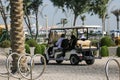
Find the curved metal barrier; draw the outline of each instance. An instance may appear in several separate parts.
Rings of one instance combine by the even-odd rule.
[[[19,58],[20,55],[16,53],[11,53],[13,54],[10,54],[6,60],[6,68],[8,72],[9,76],[11,76],[17,79],[21,79],[22,77],[20,75],[15,75],[11,73],[11,68],[10,70],[11,66],[10,67],[11,63],[9,60],[11,57],[11,56],[16,55],[18,55]],[[17,73],[19,74],[19,72]]]
[[[18,61],[18,66],[19,68],[18,69],[22,77],[29,80],[34,80],[40,78],[38,77],[42,77],[40,76],[44,73],[46,66],[46,62],[44,65],[41,73],[37,76],[33,78],[33,72],[32,74],[34,65],[33,62],[34,64],[34,57],[39,56],[40,58],[41,56],[45,63],[45,59],[44,56],[43,56],[40,54],[35,54],[37,55],[33,55],[30,61],[30,69],[29,67],[30,73],[29,71],[30,76],[27,76],[23,75],[20,69],[20,66],[19,66],[21,58],[25,55],[20,56],[19,60]]]
[[[115,61],[117,64],[119,68],[119,80],[120,80],[120,63],[115,59],[109,59],[106,64],[105,67],[105,73],[107,80],[110,80],[108,74],[108,72],[109,68],[108,70],[109,65],[108,65],[110,61]]]
[[[32,55],[32,56],[29,54],[25,54],[21,55],[17,53],[14,53],[10,54],[7,58],[6,56],[6,64],[5,62],[6,66],[5,64],[7,71],[6,73],[0,73],[0,76],[8,78],[8,80],[11,78],[9,77],[13,77],[20,80],[23,78],[27,79],[28,80],[34,80],[40,78],[43,73],[44,73],[46,66],[46,61],[44,57],[45,56],[43,56],[40,54]],[[34,59],[36,56],[40,57],[40,61],[42,57],[42,60],[43,58],[44,64],[41,65],[43,65],[43,69],[42,70],[39,74],[39,75],[33,78],[33,66],[35,66],[34,61]],[[29,64],[30,62],[30,67],[27,66],[28,71],[24,72],[24,75],[23,72],[21,70],[21,65],[20,67],[21,62],[20,62],[23,57],[30,57],[30,60]],[[13,59],[11,58],[13,55],[17,55],[18,57],[17,67],[18,69],[16,73],[15,74],[11,73],[11,65],[13,63],[9,60]],[[28,62],[27,65],[29,65]],[[26,76],[25,74],[26,72]]]

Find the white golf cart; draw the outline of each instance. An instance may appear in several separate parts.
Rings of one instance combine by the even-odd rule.
[[[56,62],[60,64],[61,63],[65,60],[70,60],[70,62],[72,65],[76,65],[80,62],[84,60],[88,65],[92,65],[94,63],[95,59],[94,54],[93,56],[93,52],[99,50],[99,43],[95,46],[94,47],[89,39],[88,41],[88,29],[91,28],[96,28],[96,26],[77,26],[79,27],[74,26],[74,27],[54,28],[50,29],[48,41],[48,47],[44,55],[44,56],[46,59],[46,63],[47,63],[51,60],[56,60]],[[65,51],[65,54],[64,58],[61,58],[61,54],[64,52],[61,50],[57,50],[57,49],[53,51],[55,42],[59,39],[61,34],[65,34],[65,37],[69,40],[71,35],[74,34],[77,38],[78,39],[76,43],[76,45],[74,49],[69,49]],[[79,38],[82,33],[84,33],[86,37],[86,40],[80,40],[80,38]]]

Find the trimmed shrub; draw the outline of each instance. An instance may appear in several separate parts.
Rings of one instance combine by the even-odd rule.
[[[107,36],[106,36],[102,38],[100,42],[101,44],[101,46],[105,46],[110,47],[108,46],[113,46],[113,42],[111,38]]]
[[[34,52],[34,54],[36,54],[40,53],[41,55],[41,48],[39,44],[38,43],[35,47]]]
[[[43,43],[39,45],[44,45],[46,47],[49,45],[47,43]]]
[[[41,45],[36,45],[34,52],[36,54],[42,54],[42,56],[45,52],[45,47],[46,49],[45,45],[43,45],[39,44]]]
[[[9,48],[11,44],[9,40],[5,40],[0,43],[0,47],[5,48]]]
[[[28,44],[25,44],[25,52],[30,54],[30,48]]]
[[[100,53],[102,57],[106,57],[109,56],[109,52],[107,46],[102,46],[100,52]]]
[[[34,39],[30,39],[26,41],[26,45],[27,43],[30,47],[34,47],[38,44],[37,43]]]
[[[44,45],[40,45],[41,47],[41,53],[44,54],[45,52],[46,46]]]
[[[120,46],[119,46],[116,51],[116,54],[119,58],[120,56]]]

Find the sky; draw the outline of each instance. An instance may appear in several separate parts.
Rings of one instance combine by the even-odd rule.
[[[39,11],[43,13],[42,14],[43,16],[41,16],[40,12],[39,15],[39,25],[42,26],[46,26],[47,21],[48,21],[48,25],[49,27],[54,26],[62,27],[61,26],[63,25],[55,25],[60,22],[62,18],[66,18],[68,21],[68,23],[64,26],[72,26],[73,22],[73,17],[74,17],[72,13],[71,12],[67,12],[66,14],[61,11],[63,10],[56,8],[58,7],[54,7],[50,0],[43,0],[43,5],[44,6],[40,7]],[[116,30],[117,26],[116,28],[117,21],[116,23],[116,17],[110,12],[116,9],[120,9],[120,0],[112,0],[112,1],[109,6],[108,9],[108,14],[110,18],[106,20],[106,31],[115,30]],[[91,15],[86,13],[85,15],[86,15],[85,25],[98,25],[102,26],[101,19],[99,19],[98,15],[90,16]],[[82,24],[79,16],[77,19],[76,25],[80,25]],[[3,24],[2,18],[0,21],[0,24]],[[35,24],[34,20],[35,20],[34,18],[32,24]],[[45,17],[46,14],[47,17]]]
[[[67,12],[67,14],[63,13],[61,9],[57,9],[59,8],[53,6],[53,4],[49,1],[51,0],[43,0],[43,5],[46,5],[43,9],[42,13],[44,17],[41,17],[40,21],[39,19],[39,24],[43,26],[47,25],[46,24],[46,20],[44,19],[46,19],[44,15],[47,15],[48,21],[48,26],[54,26],[58,23],[60,22],[61,18],[67,18],[68,20],[68,24],[67,22],[66,26],[72,26],[73,22],[73,14],[71,12]],[[106,31],[109,30],[117,29],[116,28],[116,17],[110,12],[116,9],[120,9],[120,0],[113,0],[110,4],[108,8],[108,14],[110,18],[106,20]],[[86,13],[85,16],[86,14],[86,18],[85,25],[100,25],[100,26],[102,25],[101,21],[102,20],[98,18],[98,15],[90,16],[91,15]],[[76,25],[80,25],[82,24],[79,16],[77,19]],[[56,25],[59,26],[63,26],[61,25]]]

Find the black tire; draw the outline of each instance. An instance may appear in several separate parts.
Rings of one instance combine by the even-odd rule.
[[[47,64],[49,63],[49,59],[48,61],[47,58],[45,54],[43,55],[46,61],[46,65]],[[42,57],[41,58],[41,63],[44,64],[44,61]]]
[[[90,60],[86,60],[86,64],[89,65],[90,65],[94,64],[95,60],[94,58]]]
[[[70,63],[73,65],[78,65],[79,61],[79,60],[78,56],[74,55],[73,54],[70,58]]]
[[[62,60],[56,60],[57,63],[60,64],[64,61]]]

